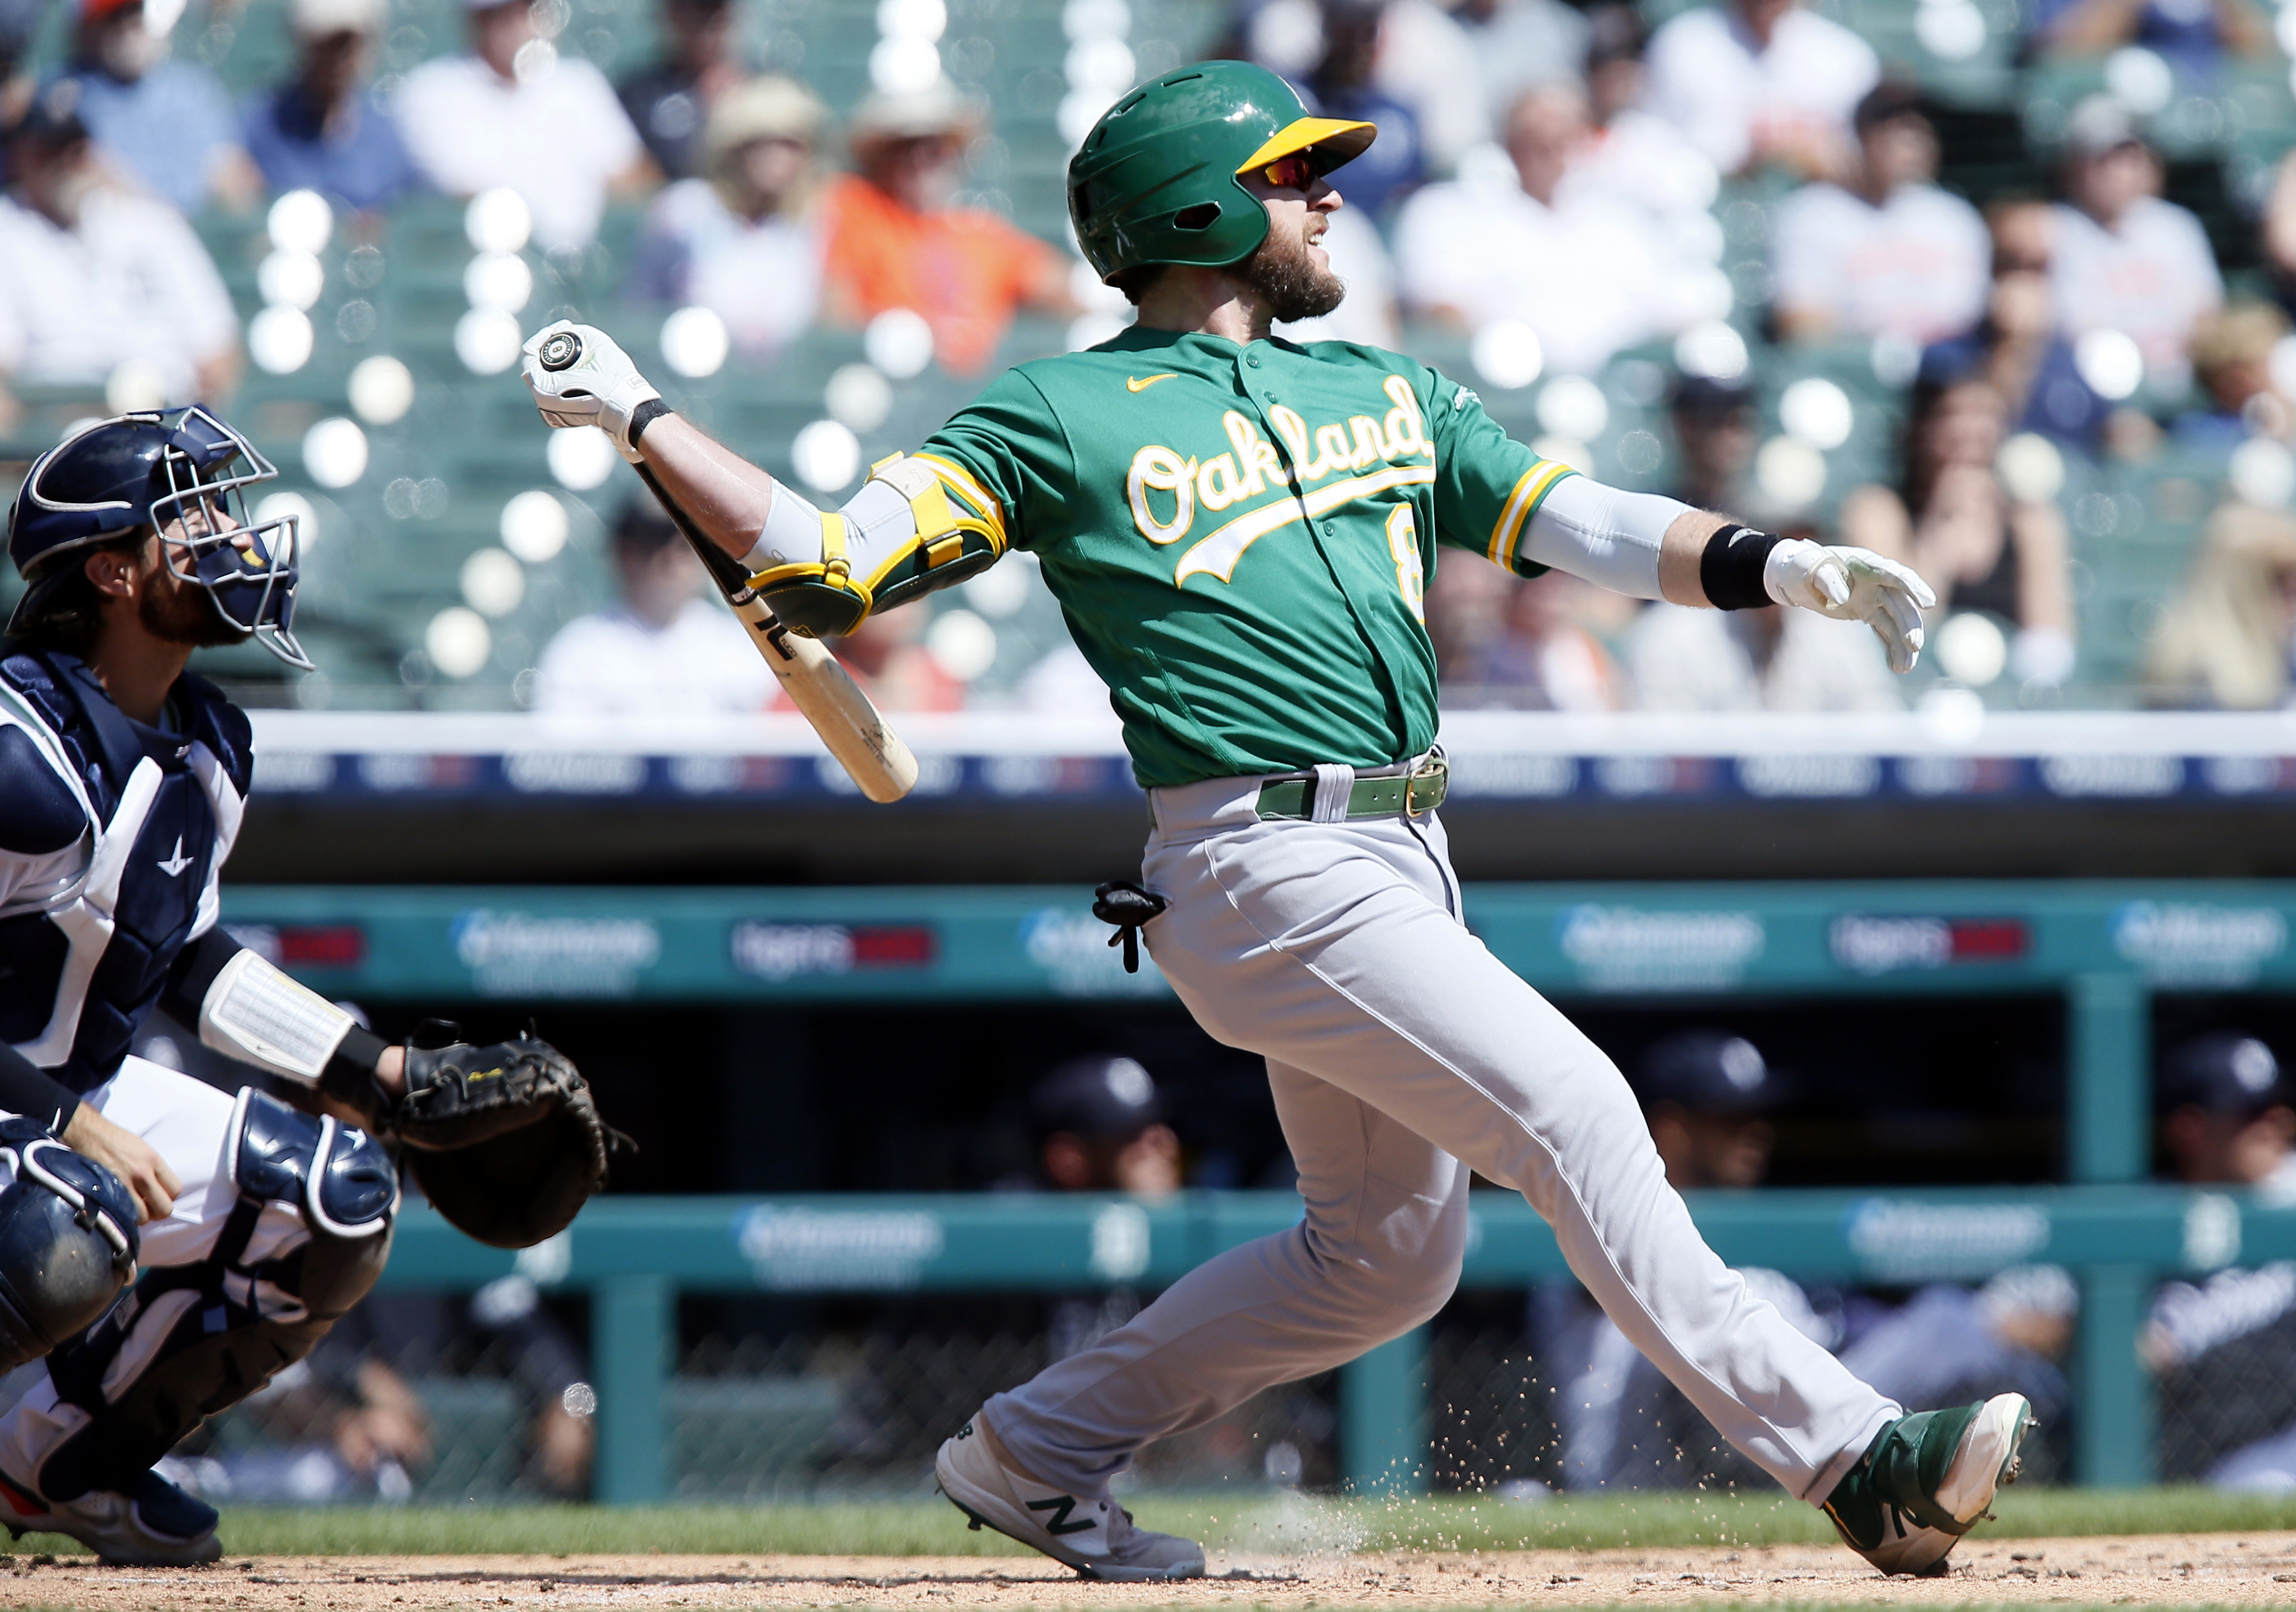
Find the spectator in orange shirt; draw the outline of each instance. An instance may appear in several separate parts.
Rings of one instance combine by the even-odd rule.
[[[907,307],[922,315],[932,329],[938,362],[955,371],[977,370],[988,361],[1018,308],[1065,316],[1078,312],[1068,291],[1068,264],[1057,250],[987,210],[951,206],[968,147],[980,131],[980,110],[945,81],[927,90],[899,95],[873,95],[856,110],[848,135],[858,172],[840,177],[825,200],[830,234],[824,303],[832,318],[860,324],[890,308]]]

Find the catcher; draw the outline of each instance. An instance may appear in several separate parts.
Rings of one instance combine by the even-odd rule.
[[[9,554],[29,585],[0,646],[0,1372],[45,1355],[48,1373],[0,1420],[0,1526],[75,1536],[107,1562],[173,1566],[216,1559],[217,1513],[150,1469],[199,1421],[237,1403],[309,1350],[374,1282],[387,1257],[399,1190],[387,1133],[404,1144],[415,1178],[450,1222],[496,1246],[525,1247],[560,1230],[605,1179],[608,1137],[580,1076],[560,1053],[531,1036],[495,1047],[389,1045],[218,928],[218,874],[240,827],[250,775],[250,723],[213,685],[184,670],[194,648],[257,640],[291,666],[309,666],[291,630],[297,573],[293,518],[249,525],[242,489],[277,474],[242,436],[201,409],[119,416],[73,436],[36,461],[13,505]],[[267,1073],[292,1104],[250,1085],[231,1095],[126,1052],[141,1019],[157,1003],[217,1050]]]

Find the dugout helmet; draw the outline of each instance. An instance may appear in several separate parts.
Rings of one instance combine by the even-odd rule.
[[[85,553],[98,544],[190,515],[206,529],[165,544],[168,564],[180,578],[201,587],[221,618],[291,665],[308,670],[312,665],[291,633],[299,539],[299,519],[291,513],[258,523],[248,520],[242,488],[277,478],[278,472],[244,437],[201,407],[168,412],[139,412],[102,421],[77,432],[36,460],[17,495],[11,514],[9,556],[29,585],[8,624],[9,633],[34,633],[48,621]]]
[[[1242,61],[1215,60],[1176,70],[1131,91],[1100,118],[1070,162],[1067,177],[1070,216],[1083,255],[1104,282],[1129,268],[1158,263],[1222,267],[1250,255],[1267,235],[1266,205],[1244,185],[1241,176],[1290,154],[1305,153],[1322,176],[1365,151],[1377,133],[1372,123],[1310,117],[1293,88],[1267,69]]]

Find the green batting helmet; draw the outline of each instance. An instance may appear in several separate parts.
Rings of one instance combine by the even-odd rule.
[[[1309,117],[1295,91],[1275,73],[1246,62],[1215,60],[1177,70],[1128,93],[1099,119],[1068,165],[1070,217],[1084,255],[1104,282],[1131,267],[1159,263],[1218,266],[1238,262],[1258,248],[1269,228],[1265,205],[1242,183],[1242,176],[1293,153],[1306,153],[1320,176],[1358,156],[1376,136],[1374,124]]]

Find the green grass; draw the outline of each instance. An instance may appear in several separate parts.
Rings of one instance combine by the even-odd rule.
[[[994,1533],[967,1531],[961,1518],[939,1501],[757,1506],[683,1505],[654,1508],[512,1507],[233,1508],[226,1512],[223,1536],[228,1554],[564,1554],[645,1553],[1014,1556],[1025,1552]],[[1473,1496],[1401,1501],[1151,1495],[1133,1507],[1144,1526],[1192,1534],[1216,1547],[1271,1553],[1816,1543],[1832,1539],[1830,1526],[1816,1510],[1784,1498],[1667,1494],[1621,1498],[1558,1498],[1540,1506]],[[2010,1491],[2000,1502],[2002,1519],[1978,1530],[2011,1538],[2148,1533],[2212,1533],[2296,1529],[2296,1498],[2232,1495],[2182,1487],[2128,1492]],[[16,1548],[68,1550],[67,1542],[38,1535]]]

